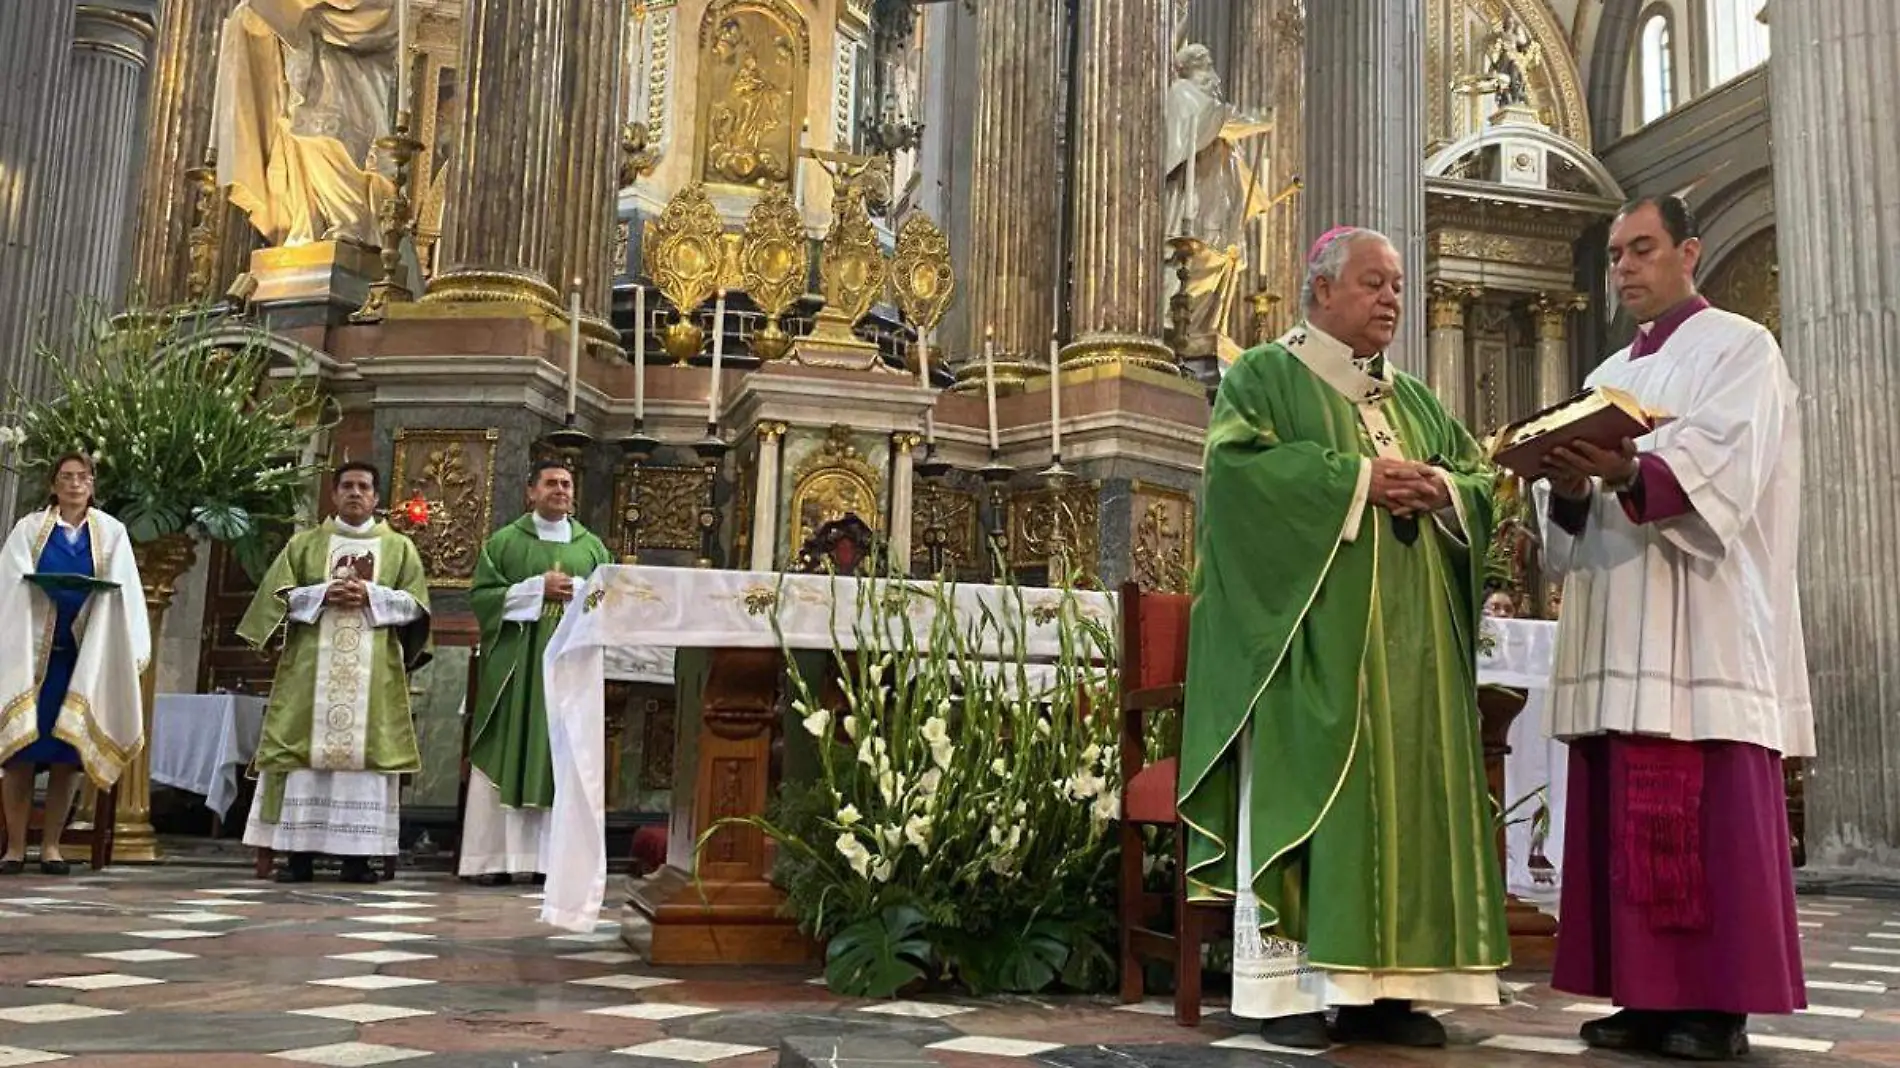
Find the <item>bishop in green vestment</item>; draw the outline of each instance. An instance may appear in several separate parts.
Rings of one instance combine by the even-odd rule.
[[[374,465],[353,461],[338,468],[333,478],[334,518],[292,537],[268,570],[236,633],[259,649],[282,627],[284,638],[252,771],[260,780],[244,835],[245,844],[289,855],[278,882],[306,882],[312,878],[315,853],[342,857],[345,882],[372,883],[378,879],[368,860],[397,852],[400,775],[420,771],[419,750],[409,703],[409,675],[431,659],[429,593],[420,555],[410,539],[374,519],[381,481]]]
[[[574,500],[573,474],[560,461],[542,461],[531,470],[528,493],[531,510],[492,535],[483,548],[470,596],[481,630],[482,664],[476,692],[469,701],[471,771],[460,852],[459,873],[486,885],[504,884],[514,875],[538,872],[546,820],[553,801],[554,783],[542,671],[543,655],[578,584],[611,557],[601,540],[569,516]]]
[[[1207,444],[1180,772],[1180,812],[1186,829],[1190,896],[1235,904],[1234,1014],[1260,1020],[1269,1042],[1311,1049],[1335,1039],[1439,1046],[1444,1030],[1411,1000],[1495,1005],[1509,949],[1476,706],[1475,643],[1482,598],[1482,552],[1491,528],[1491,478],[1476,443],[1422,383],[1384,364],[1400,315],[1401,261],[1388,240],[1372,231],[1343,229],[1323,237],[1309,260],[1305,322],[1275,343],[1244,353],[1221,381]],[[1330,1037],[1322,1013],[1340,1006]]]

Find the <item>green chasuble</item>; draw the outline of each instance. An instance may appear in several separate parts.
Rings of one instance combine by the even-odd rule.
[[[495,784],[505,807],[549,808],[553,803],[554,783],[541,666],[544,652],[561,619],[563,604],[548,601],[539,619],[529,622],[504,621],[504,604],[509,587],[557,568],[580,581],[612,558],[598,537],[570,519],[571,540],[565,543],[539,539],[534,515],[530,512],[497,531],[484,546],[474,577],[470,598],[481,629],[482,668],[474,707],[469,760]]]
[[[412,541],[379,522],[360,535],[329,521],[294,536],[270,566],[236,633],[244,641],[260,649],[282,626],[285,634],[253,769],[261,775],[265,822],[278,821],[285,773],[298,769],[411,773],[420,770],[418,743],[410,709],[408,675],[432,658],[428,587],[420,557]],[[325,608],[313,624],[290,620],[290,592],[349,574],[411,596],[423,614],[403,626],[375,627],[371,611]]]
[[[1207,441],[1180,773],[1191,897],[1234,899],[1241,804],[1247,805],[1252,886],[1266,940],[1301,944],[1310,969],[1385,975],[1492,971],[1508,963],[1509,948],[1476,705],[1475,644],[1482,598],[1482,552],[1491,528],[1491,474],[1471,436],[1417,379],[1353,359],[1349,348],[1307,325],[1237,360],[1220,386]],[[1447,473],[1455,507],[1417,518],[1417,537],[1408,545],[1394,534],[1394,515],[1366,501],[1371,458],[1382,455],[1431,463]],[[1250,795],[1242,799],[1239,748],[1250,747]]]

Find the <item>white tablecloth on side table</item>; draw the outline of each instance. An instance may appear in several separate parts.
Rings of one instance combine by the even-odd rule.
[[[262,697],[226,694],[207,695],[161,694],[155,696],[151,745],[151,781],[204,796],[208,808],[223,817],[238,793],[239,778],[256,753],[267,701]]]
[[[1516,822],[1506,830],[1507,890],[1514,896],[1554,915],[1560,890],[1563,843],[1563,816],[1567,782],[1567,746],[1548,737],[1548,706],[1557,624],[1553,621],[1486,618],[1485,633],[1491,637],[1488,651],[1481,646],[1478,675],[1480,683],[1526,690],[1528,703],[1513,723],[1507,739],[1511,750],[1505,761],[1505,806],[1510,805],[1546,786],[1544,800],[1549,812],[1549,827],[1542,843],[1534,843],[1531,818],[1539,803],[1529,802],[1510,815]],[[1535,850],[1550,866],[1534,872],[1530,863]]]

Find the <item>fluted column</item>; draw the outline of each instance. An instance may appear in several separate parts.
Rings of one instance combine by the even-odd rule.
[[[564,150],[560,140],[569,10],[577,0],[470,0],[463,13],[462,86],[466,124],[457,145],[452,184],[440,241],[442,268],[428,288],[427,301],[506,301],[532,305],[559,315],[559,296],[546,273],[555,261],[557,204]]]
[[[1090,0],[1079,7],[1074,166],[1074,256],[1071,292],[1074,335],[1060,357],[1068,365],[1122,362],[1171,370],[1176,365],[1172,352],[1161,340],[1161,272],[1159,250],[1163,245],[1163,111],[1167,64],[1165,50],[1170,0]]]
[[[1539,294],[1530,306],[1537,328],[1535,379],[1537,404],[1540,409],[1556,405],[1574,393],[1573,371],[1571,366],[1569,324],[1571,316],[1586,309],[1588,300],[1578,293]]]
[[[232,0],[161,0],[149,83],[144,155],[140,179],[138,221],[133,239],[132,264],[128,281],[147,305],[162,306],[186,301],[190,264],[188,235],[194,222],[198,195],[185,173],[202,162],[209,142],[220,28]]]
[[[1400,368],[1416,373],[1424,362],[1426,325],[1423,310],[1425,246],[1424,143],[1424,6],[1416,0],[1330,0],[1308,4],[1305,38],[1306,244],[1338,224],[1368,227],[1387,234],[1400,251],[1406,277],[1404,319],[1389,355]]]
[[[778,498],[780,461],[784,437],[789,427],[782,422],[765,422],[758,425],[758,458],[755,474],[753,521],[750,542],[750,571],[769,572],[777,570]]]
[[[565,104],[561,111],[565,127],[562,165],[557,196],[550,208],[559,207],[560,226],[548,279],[565,287],[579,279],[582,294],[583,334],[593,344],[618,349],[618,339],[609,319],[614,266],[611,262],[620,152],[622,50],[627,23],[626,0],[572,0],[569,25],[570,48],[565,71]]]
[[[979,47],[971,206],[970,351],[963,353],[966,381],[981,383],[981,347],[986,329],[994,328],[999,380],[1019,384],[1026,373],[1043,365],[1053,328],[1059,257],[1060,171],[1055,151],[1060,100],[1060,0],[1012,0],[981,5],[977,16]]]
[[[117,10],[83,4],[76,8],[70,60],[56,119],[50,132],[48,165],[59,180],[48,189],[38,228],[40,255],[35,303],[56,330],[69,326],[82,302],[98,302],[114,312],[123,294],[136,174],[135,153],[143,120],[140,92],[155,31],[148,21]]]
[[[1275,117],[1275,127],[1265,143],[1265,167],[1259,179],[1263,193],[1274,197],[1303,172],[1305,70],[1302,58],[1305,27],[1304,0],[1234,0],[1231,38],[1251,43],[1242,62],[1234,63],[1228,83],[1235,108],[1246,114]],[[1300,195],[1296,193],[1270,207],[1263,224],[1248,226],[1250,278],[1240,291],[1253,293],[1254,299],[1236,303],[1235,316],[1250,315],[1256,344],[1279,337],[1302,316],[1297,297],[1303,281],[1305,225]],[[1237,320],[1229,329],[1234,337],[1244,336]]]
[[[1442,283],[1432,287],[1428,304],[1429,324],[1429,356],[1426,380],[1444,406],[1454,417],[1468,424],[1473,415],[1470,385],[1471,378],[1467,345],[1466,326],[1469,305],[1481,294],[1477,287]]]
[[[1900,779],[1892,774],[1900,746],[1893,728],[1892,666],[1900,657],[1900,574],[1890,565],[1900,541],[1889,503],[1900,483],[1893,472],[1895,410],[1900,410],[1900,286],[1900,167],[1888,110],[1900,89],[1900,12],[1890,0],[1804,0],[1773,5],[1774,49],[1770,69],[1783,345],[1792,375],[1800,389],[1805,435],[1801,584],[1819,752],[1804,789],[1809,866],[1900,872]]]

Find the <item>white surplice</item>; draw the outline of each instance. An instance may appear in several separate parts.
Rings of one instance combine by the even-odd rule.
[[[324,760],[325,748],[312,743],[312,761],[320,766],[287,772],[279,819],[273,823],[263,820],[262,788],[251,807],[243,837],[244,845],[282,852],[310,852],[341,856],[388,856],[399,850],[400,775],[361,769],[367,736],[369,688],[358,683],[343,686],[341,697],[319,697],[318,706],[328,709],[351,708],[349,742],[336,746],[334,759]],[[294,623],[318,625],[325,633],[319,655],[318,680],[367,678],[367,665],[338,671],[335,658],[360,652],[366,657],[374,643],[362,639],[361,631],[407,625],[424,613],[411,594],[373,582],[367,585],[368,603],[365,609],[331,612],[323,602],[330,581],[289,590],[287,618]],[[375,527],[375,519],[355,527],[337,517],[336,528],[357,538],[333,537],[328,556],[333,561],[364,551],[361,539]]]
[[[471,765],[457,875],[526,874],[546,871],[542,855],[549,814],[548,809],[502,806],[498,788],[483,771]],[[536,575],[513,585],[504,594],[503,617],[504,622],[533,622],[542,616],[544,596],[544,576]],[[565,545],[572,541],[572,524],[566,517],[552,522],[536,514],[533,518],[538,540]],[[536,671],[541,667],[537,659],[529,668]]]
[[[1575,538],[1549,519],[1549,485],[1536,486],[1548,568],[1565,582],[1549,719],[1551,735],[1564,739],[1615,732],[1686,740],[1750,742],[1792,757],[1813,756],[1815,743],[1796,574],[1802,457],[1797,391],[1771,333],[1749,319],[1711,308],[1692,315],[1654,352],[1633,361],[1625,348],[1590,375],[1589,385],[1621,388],[1648,408],[1675,417],[1637,444],[1668,463],[1694,510],[1689,515],[1645,525],[1631,523],[1615,495],[1596,489],[1583,535]]]

